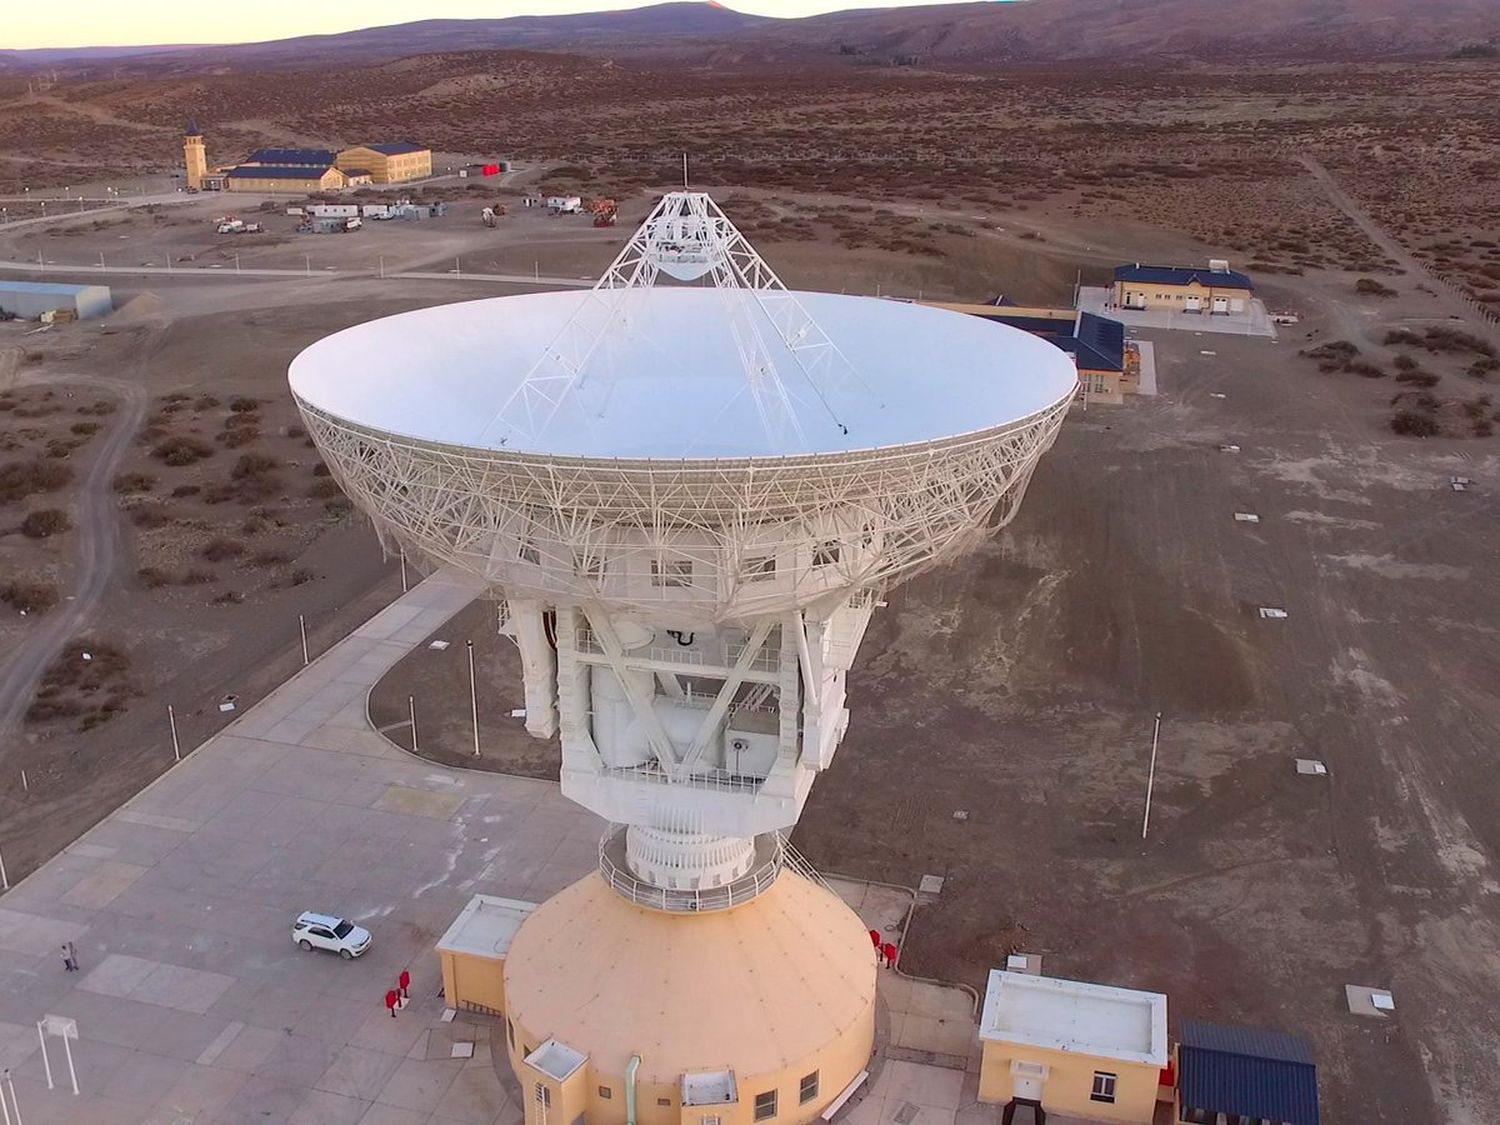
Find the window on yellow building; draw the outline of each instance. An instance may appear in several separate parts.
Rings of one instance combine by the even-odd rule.
[[[754,1103],[754,1111],[753,1116],[755,1121],[762,1121],[774,1118],[777,1113],[777,1092],[773,1090],[756,1095]]]
[[[805,1104],[817,1097],[819,1090],[819,1072],[815,1071],[801,1078],[799,1100],[801,1104]]]
[[[1091,1100],[1097,1102],[1113,1104],[1116,1099],[1117,1074],[1097,1071],[1093,1075],[1093,1082]]]
[[[601,1099],[608,1100],[612,1099],[612,1092],[610,1088],[606,1086],[598,1086],[598,1095]]]

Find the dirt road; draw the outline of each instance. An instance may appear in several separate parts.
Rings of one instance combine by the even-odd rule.
[[[83,386],[108,394],[119,402],[120,408],[114,413],[78,493],[74,553],[74,592],[55,614],[49,615],[0,664],[0,741],[13,736],[45,670],[72,638],[85,629],[93,618],[116,567],[119,550],[118,506],[111,482],[144,417],[148,399],[142,384],[103,376],[63,375],[26,377],[18,380],[18,385],[35,384]]]
[[[1330,201],[1352,221],[1387,256],[1413,277],[1432,279],[1439,287],[1438,294],[1453,316],[1469,321],[1478,333],[1487,337],[1500,346],[1500,327],[1474,314],[1474,307],[1452,288],[1450,283],[1435,275],[1399,241],[1390,235],[1343,189],[1325,166],[1315,158],[1307,155],[1299,155],[1297,159],[1323,188]]]

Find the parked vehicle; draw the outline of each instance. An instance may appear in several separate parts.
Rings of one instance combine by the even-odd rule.
[[[343,959],[349,960],[362,955],[369,947],[372,937],[368,931],[340,917],[313,912],[303,912],[295,920],[291,939],[304,951],[319,949],[339,953]]]

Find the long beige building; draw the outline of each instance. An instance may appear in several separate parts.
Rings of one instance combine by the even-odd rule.
[[[372,183],[398,183],[432,176],[432,154],[430,149],[412,142],[362,144],[338,152],[335,162],[337,168],[345,173],[368,172]]]
[[[426,147],[409,142],[361,145],[340,150],[309,148],[265,148],[257,150],[236,165],[209,167],[203,135],[195,123],[190,121],[183,138],[186,185],[189,190],[222,190],[268,194],[298,194],[337,191],[354,184],[403,182],[431,176],[432,154]]]

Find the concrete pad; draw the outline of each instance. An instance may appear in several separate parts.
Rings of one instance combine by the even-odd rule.
[[[452,1086],[463,1068],[459,1061],[444,1059],[429,1061],[409,1058],[404,1060],[387,1081],[377,1100],[382,1104],[429,1113],[433,1112]]]
[[[385,810],[446,820],[451,818],[463,803],[463,797],[456,794],[435,793],[394,783],[387,788],[373,806]]]
[[[317,1089],[372,1103],[391,1076],[403,1061],[402,1057],[364,1048],[344,1046],[315,1084]]]
[[[178,832],[189,833],[201,827],[201,821],[175,816],[161,815],[127,807],[115,814],[115,818],[124,822]]]
[[[478,1067],[470,1066],[462,1070],[435,1109],[435,1116],[471,1125],[490,1125],[507,1106],[513,1104],[492,1067]]]
[[[16,1069],[33,1053],[40,1049],[35,1027],[8,1023],[0,1023],[0,1069]]]
[[[218,1054],[214,1060],[214,1067],[221,1069],[249,1075],[260,1069],[279,1047],[285,1035],[283,1031],[251,1026],[242,1026],[240,1030]]]
[[[315,1090],[307,1094],[301,1103],[287,1120],[289,1125],[357,1125],[369,1107],[369,1102],[324,1091]]]
[[[886,1062],[872,1092],[890,1102],[908,1101],[917,1105],[948,1111],[949,1115],[959,1107],[963,1075],[962,1071],[891,1059]]]
[[[160,1100],[159,1107],[179,1117],[185,1117],[193,1121],[210,1121],[232,1101],[239,1090],[250,1078],[247,1074],[206,1066],[194,1066],[185,1071]]]
[[[226,975],[167,964],[162,964],[133,991],[132,998],[182,1011],[202,1014],[208,1011],[234,982],[234,978]]]
[[[430,1114],[377,1103],[370,1108],[360,1120],[359,1125],[427,1125],[430,1119]]]
[[[148,977],[160,967],[161,962],[120,954],[110,954],[96,967],[87,971],[76,986],[81,989],[107,996],[128,997]]]
[[[88,927],[80,923],[63,921],[8,909],[0,909],[0,950],[36,956],[59,955],[62,944],[70,940],[76,941]]]
[[[96,910],[106,907],[148,869],[135,864],[111,861],[99,864],[96,870],[79,881],[72,889],[62,896],[61,901],[68,904]]]
[[[1394,1015],[1394,1009],[1384,1010],[1376,1005],[1376,997],[1382,998],[1388,1005],[1391,1001],[1390,990],[1368,986],[1345,985],[1346,997],[1349,1010],[1352,1014],[1369,1018],[1388,1019]]]
[[[108,1081],[98,1088],[107,1097],[153,1105],[160,1099],[163,1091],[171,1089],[193,1064],[179,1060],[170,1059],[141,1052],[133,1055],[129,1062],[121,1066]],[[87,1062],[86,1045],[79,1044],[77,1062],[84,1066]],[[83,1078],[89,1078],[89,1072],[85,1071]]]

